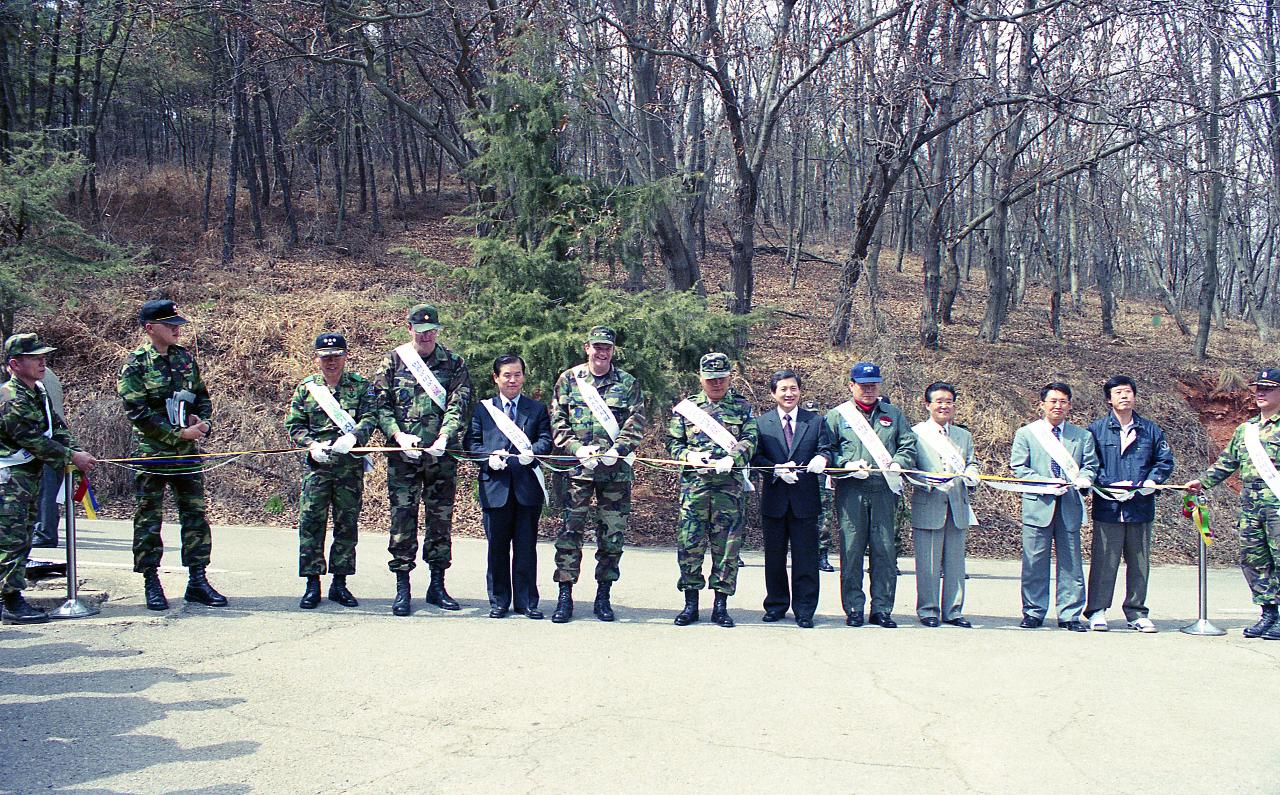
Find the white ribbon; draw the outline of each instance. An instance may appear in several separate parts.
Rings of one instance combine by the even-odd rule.
[[[405,343],[395,349],[395,352],[405,364],[417,382],[424,390],[436,405],[443,411],[446,405],[447,393],[443,386],[423,360],[412,343]]]
[[[340,405],[326,384],[309,380],[305,385],[309,393],[332,422],[345,433],[355,433],[356,423],[349,413]]]
[[[715,444],[723,449],[727,455],[733,455],[738,449],[739,440],[718,421],[704,410],[688,399],[684,399],[672,409],[688,420],[709,437]],[[745,490],[749,492],[755,490],[749,479],[748,470],[744,469],[742,474]]]
[[[0,469],[27,464],[34,460],[36,456],[22,448],[18,448],[13,454],[0,458]],[[41,434],[47,438],[52,438],[53,434],[52,413],[50,404],[46,389],[42,382],[36,382],[35,387],[42,397],[43,406],[46,419],[46,430]],[[62,489],[57,492],[61,495]],[[58,502],[61,504],[61,497]]]
[[[953,473],[962,473],[966,471],[967,463],[961,450],[943,431],[942,427],[931,421],[923,421],[912,428],[918,439],[936,455],[942,462],[945,469]],[[969,525],[973,526],[978,524],[977,516],[969,504]]]
[[[598,423],[603,426],[612,441],[616,441],[620,432],[620,428],[616,419],[594,384],[585,367],[573,371],[573,376],[584,401]]]
[[[531,442],[526,434],[500,409],[493,404],[499,399],[495,397],[494,401],[482,401],[482,405],[487,409],[490,416],[497,427],[517,449],[521,453],[527,455],[533,455]],[[540,466],[535,462],[534,474],[544,495],[544,501],[550,502],[543,472]]]
[[[1033,436],[1040,445],[1058,465],[1067,481],[1073,484],[1080,474],[1080,468],[1072,455],[1058,437],[1054,436],[1052,432],[1052,427],[1047,420],[1042,419],[1032,423],[1028,426]],[[1076,491],[1082,510],[1086,509],[1083,492]],[[1050,491],[1040,491],[1027,489],[1028,493],[1053,493]]]
[[[890,490],[897,494],[902,492],[902,479],[898,474],[888,471],[893,459],[866,419],[852,401],[846,401],[835,408],[855,433],[865,449],[869,452],[877,464]]]
[[[1245,428],[1244,435],[1245,446],[1251,461],[1269,488],[1275,496],[1280,496],[1280,473],[1274,463],[1267,454],[1261,441],[1260,421],[1256,423],[1248,423]]]

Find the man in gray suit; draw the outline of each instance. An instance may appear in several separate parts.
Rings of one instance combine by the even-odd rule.
[[[1085,508],[1083,492],[1091,487],[1099,471],[1095,443],[1088,431],[1065,421],[1070,412],[1072,391],[1068,384],[1053,381],[1040,390],[1042,419],[1019,428],[1013,440],[1010,463],[1015,477],[1038,481],[1050,481],[1044,486],[1029,486],[1022,497],[1022,574],[1023,628],[1037,628],[1043,625],[1048,609],[1051,544],[1056,552],[1056,601],[1060,628],[1084,632],[1088,627],[1080,620],[1085,600],[1080,530]]]
[[[924,627],[938,627],[942,622],[968,629],[973,625],[963,617],[965,578],[965,542],[968,528],[976,522],[970,503],[970,490],[978,485],[978,467],[975,460],[972,437],[968,431],[952,424],[956,394],[955,387],[945,382],[936,382],[925,388],[924,399],[930,418],[912,427],[917,439],[917,470],[953,474],[952,478],[932,479],[927,485],[917,485],[912,492],[911,505],[917,586],[917,614]]]

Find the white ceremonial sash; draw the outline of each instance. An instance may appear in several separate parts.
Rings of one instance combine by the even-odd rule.
[[[447,394],[445,389],[418,353],[412,343],[405,343],[394,350],[408,368],[415,379],[437,406],[443,411],[446,405]]]
[[[308,391],[313,398],[332,422],[345,433],[355,433],[356,423],[349,413],[340,405],[325,383],[310,381],[305,384]]]
[[[1245,446],[1251,461],[1275,497],[1280,495],[1280,473],[1274,463],[1266,453],[1261,440],[1259,423],[1247,423],[1244,433]]]
[[[723,449],[727,455],[732,455],[738,450],[739,440],[711,415],[688,399],[684,399],[673,408],[674,411],[684,417],[709,437],[715,444]],[[749,469],[744,469],[742,474],[745,490],[749,492],[755,490],[749,479]]]
[[[35,456],[27,450],[20,448],[9,456],[0,457],[0,469],[27,464],[34,460]],[[52,412],[48,396],[43,383],[36,382],[35,387],[42,397],[47,426],[43,434],[47,438],[53,438]],[[62,489],[58,489],[58,504],[63,504]]]
[[[1032,423],[1028,426],[1033,436],[1040,445],[1059,466],[1065,479],[1069,482],[1073,482],[1080,474],[1080,468],[1061,440],[1054,436],[1052,432],[1052,427],[1047,420],[1042,419]],[[1023,491],[1030,493],[1049,493],[1053,490],[1051,486],[1042,491],[1033,487],[1024,487]],[[1083,510],[1087,513],[1083,492],[1075,491]]]
[[[506,414],[503,410],[495,406],[493,401],[483,401],[482,403],[497,427],[517,449],[520,453],[532,455],[532,446],[528,437]],[[548,504],[550,501],[549,495],[545,482],[545,477],[541,467],[535,459],[534,474],[544,495],[544,499]]]
[[[865,449],[871,454],[890,489],[896,494],[902,494],[902,477],[895,473],[887,470],[893,459],[860,410],[849,400],[836,407],[838,411],[855,433]]]
[[[582,374],[577,370],[573,370],[573,376],[584,401],[598,423],[603,426],[612,441],[616,441],[620,431],[620,426],[606,403],[592,381],[591,377],[583,367]]]
[[[967,463],[961,450],[942,430],[934,421],[923,421],[912,428],[918,439],[936,455],[942,461],[946,471],[956,474],[960,474],[966,471]],[[979,524],[971,505],[968,505],[970,527]]]

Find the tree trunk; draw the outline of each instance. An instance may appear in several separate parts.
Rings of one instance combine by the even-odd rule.
[[[222,226],[223,244],[221,262],[224,267],[230,265],[234,259],[236,236],[236,209],[241,153],[241,119],[243,112],[241,101],[243,93],[243,68],[246,49],[244,35],[238,31],[232,31],[232,84],[229,111],[229,130],[228,159],[226,167],[226,186]]]

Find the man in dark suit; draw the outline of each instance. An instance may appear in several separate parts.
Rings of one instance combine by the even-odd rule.
[[[521,394],[525,377],[524,360],[515,354],[504,354],[493,361],[493,379],[500,393],[478,405],[465,438],[465,447],[472,455],[488,457],[480,462],[479,491],[485,531],[489,542],[487,576],[491,618],[504,618],[514,601],[515,612],[533,619],[544,618],[538,606],[536,545],[538,522],[546,497],[545,484],[535,456],[549,454],[553,446],[548,412],[545,405]]]
[[[822,513],[819,478],[834,455],[835,442],[828,427],[819,414],[798,407],[802,392],[801,378],[793,370],[781,370],[772,375],[769,385],[778,409],[762,414],[758,419],[759,443],[752,461],[752,467],[772,467],[772,472],[764,471],[760,504],[764,543],[766,591],[763,622],[775,622],[783,618],[790,606],[798,626],[811,629],[819,595],[818,563],[819,559],[818,521]],[[788,544],[790,548],[792,565],[790,589],[786,569]]]

